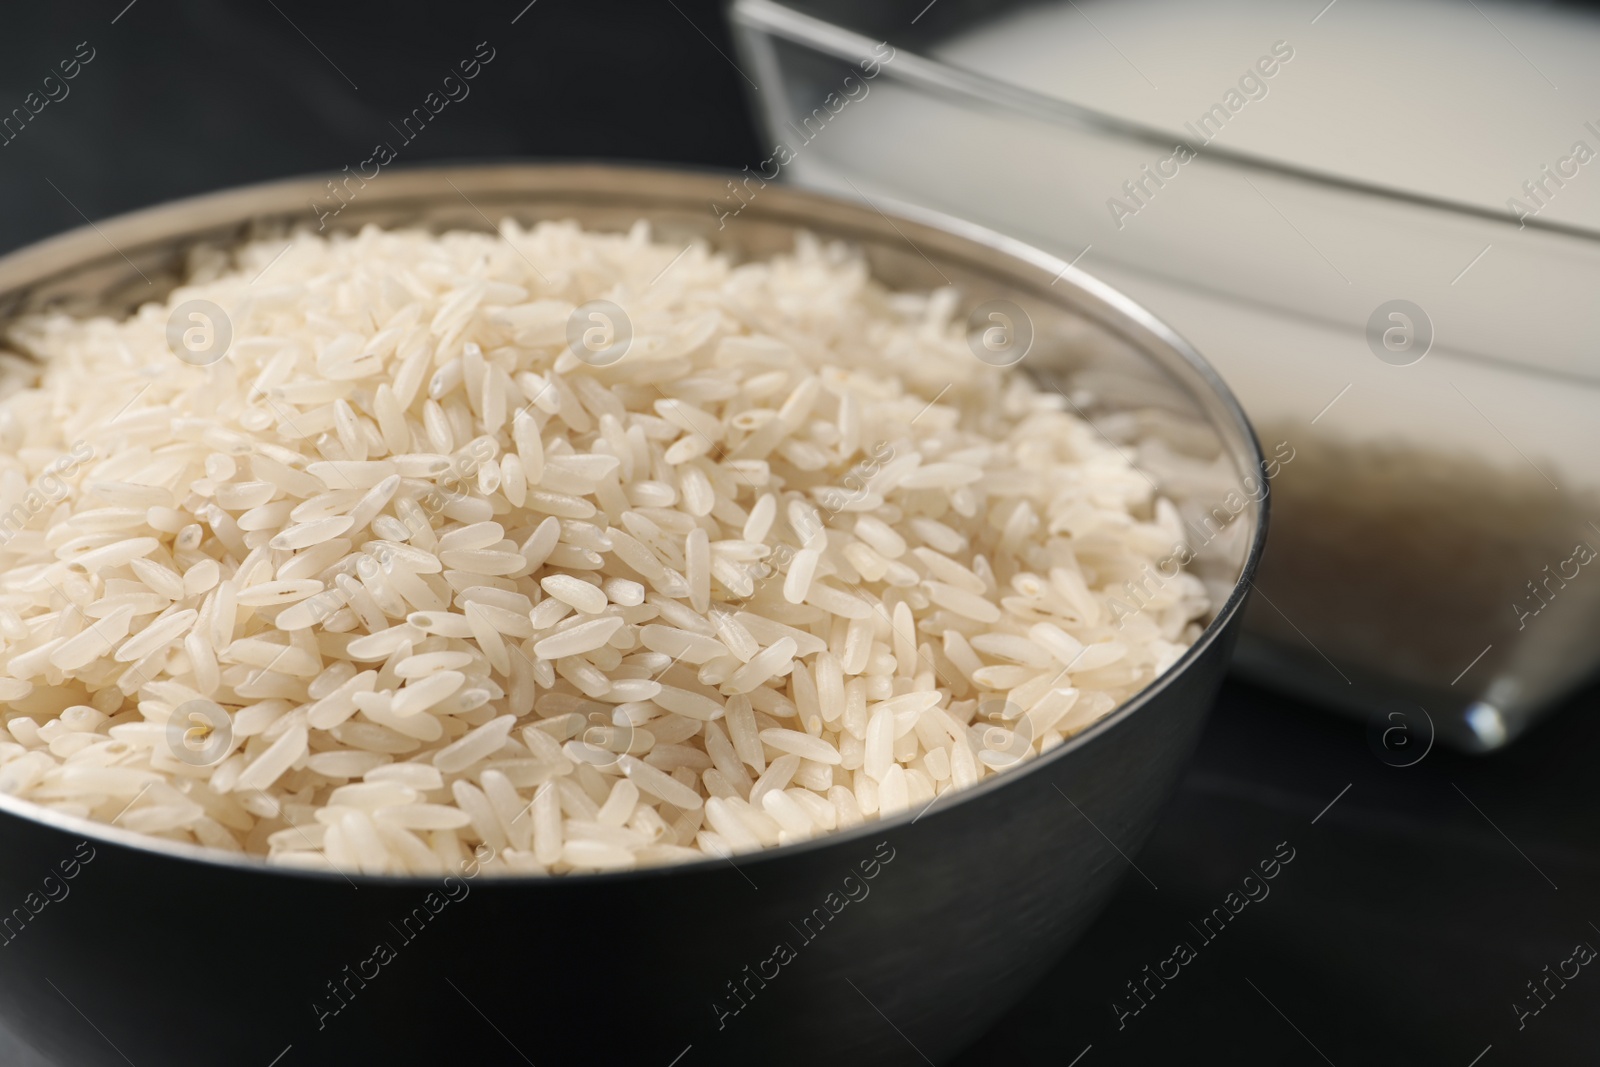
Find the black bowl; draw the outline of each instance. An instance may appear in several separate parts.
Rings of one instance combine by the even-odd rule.
[[[862,206],[773,186],[750,190],[737,217],[725,213],[726,175],[599,166],[491,166],[382,173],[324,225],[403,224],[484,229],[489,218],[571,218],[615,230],[646,216],[660,239],[703,238],[739,257],[782,250],[799,227],[862,246],[877,277],[896,288],[957,284],[966,305],[1009,299],[1032,331],[1031,347],[1017,369],[1062,388],[1110,438],[1164,442],[1145,457],[1201,545],[1192,567],[1217,594],[1211,624],[1179,663],[1106,719],[1056,749],[924,810],[769,852],[636,872],[568,877],[386,877],[298,872],[141,836],[0,795],[0,999],[6,1027],[63,1065],[247,1065],[479,1063],[915,1063],[944,1061],[981,1033],[1087,928],[1144,841],[1192,748],[1223,674],[1266,527],[1264,467],[1251,430],[1231,395],[1188,345],[1137,305],[1051,256],[961,222],[902,207]],[[124,312],[174,281],[188,249],[303,223],[317,227],[324,180],[300,179],[187,200],[74,232],[0,259],[0,317],[56,305]]]

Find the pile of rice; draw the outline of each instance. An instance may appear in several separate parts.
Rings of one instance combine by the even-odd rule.
[[[1197,635],[1208,604],[1193,576],[1149,582],[1150,566],[1185,542],[1176,509],[1061,396],[973,357],[953,292],[887,293],[850,249],[800,237],[792,255],[738,266],[704,248],[656,244],[643,222],[625,235],[506,223],[498,234],[368,230],[327,239],[307,234],[194,256],[188,283],[124,321],[40,314],[12,325],[0,412],[0,792],[157,837],[263,856],[268,863],[351,873],[448,872],[482,841],[494,849],[490,872],[614,870],[771,847],[928,805],[1086,729],[1172,664]],[[174,309],[200,299],[227,310],[225,358],[175,358],[167,328]],[[625,308],[633,339],[613,364],[568,343],[574,307],[597,299]],[[1138,611],[1126,612],[1129,581],[1144,589]]]

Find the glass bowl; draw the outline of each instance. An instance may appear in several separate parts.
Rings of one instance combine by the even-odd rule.
[[[941,0],[920,13],[833,2],[738,0],[731,6],[740,58],[755,80],[773,152],[725,196],[734,207],[762,183],[781,176],[871,202],[886,195],[971,219],[1075,261],[1153,308],[1200,349],[1238,393],[1274,465],[1274,528],[1235,663],[1249,674],[1371,720],[1385,748],[1434,736],[1466,751],[1496,749],[1591,674],[1600,660],[1600,567],[1588,565],[1599,549],[1600,325],[1591,296],[1600,286],[1600,234],[1553,213],[1531,217],[1287,163],[1173,130],[1135,122],[1021,84],[999,49],[962,48],[1024,5]]]

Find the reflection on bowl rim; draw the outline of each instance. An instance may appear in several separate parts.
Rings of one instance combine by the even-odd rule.
[[[1264,460],[1254,430],[1232,392],[1190,344],[1135,301],[1062,260],[1025,243],[935,211],[880,199],[864,206],[831,195],[781,186],[762,191],[770,206],[752,214],[758,220],[777,205],[780,215],[806,206],[853,213],[863,221],[881,219],[897,231],[896,221],[935,231],[1018,262],[1040,277],[1067,283],[1061,293],[1088,297],[1122,320],[1116,327],[1081,308],[1072,311],[1110,331],[1129,324],[1148,336],[1137,345],[1148,358],[1151,339],[1196,375],[1231,422],[1257,471]],[[511,872],[494,875],[487,884],[521,886],[602,879],[608,882],[698,873],[726,861],[741,867],[858,840],[915,822],[934,809],[964,804],[1086,746],[1149,703],[1209,648],[1241,608],[1258,564],[1266,534],[1270,492],[1255,503],[1251,540],[1229,594],[1194,643],[1167,669],[1099,721],[1050,750],[960,789],[953,805],[939,806],[937,797],[920,812],[906,811],[844,830],[828,831],[803,841],[737,854],[734,859],[706,858],[624,870],[554,875]],[[71,230],[0,257],[0,308],[12,289],[73,272],[83,266],[91,248],[100,259],[110,258],[103,249],[122,231],[157,231],[174,240],[190,237],[224,222],[292,220],[291,210],[322,191],[330,175],[314,175],[243,186],[159,204]],[[163,839],[44,807],[0,792],[0,813],[97,841],[175,859],[277,876],[399,885],[437,882],[444,874],[379,874],[331,871],[269,865],[264,857]],[[547,183],[524,194],[529,205],[564,195],[575,196],[622,177],[651,189],[674,181],[701,180],[712,194],[734,173],[707,168],[664,168],[622,164],[499,164],[478,166],[427,166],[395,168],[390,185],[411,187],[430,180],[473,188],[474,178],[543,178]],[[262,199],[277,205],[273,210],[248,217],[231,210],[234,205]],[[1222,434],[1231,428],[1209,418],[1207,424]],[[33,265],[41,260],[55,268],[41,275]],[[649,218],[652,207],[640,206],[639,216]]]

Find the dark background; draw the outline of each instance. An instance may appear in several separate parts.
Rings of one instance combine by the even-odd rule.
[[[1511,1003],[1583,941],[1600,946],[1600,788],[1592,765],[1600,743],[1599,692],[1588,692],[1499,757],[1463,758],[1436,749],[1411,768],[1388,767],[1369,746],[1363,726],[1237,682],[1226,688],[1191,771],[1105,916],[1051,976],[959,1062],[966,1064],[1138,1065],[1168,1062],[1349,1065],[1600,1064],[1600,971],[1588,967],[1519,1031]],[[466,99],[449,105],[400,155],[398,163],[515,157],[636,159],[737,168],[762,160],[763,152],[719,6],[705,0],[508,0],[485,4],[314,4],[304,0],[97,0],[89,5],[8,5],[0,35],[0,113],[6,113],[85,41],[95,52],[62,101],[51,103],[0,154],[0,251],[143,205],[243,183],[358,164],[379,140],[400,144],[391,127],[484,41],[495,52]],[[1209,945],[1190,930],[1283,841],[1295,851],[1263,900],[1249,906]],[[1184,940],[1199,954],[1120,1031],[1111,1002],[1132,1006],[1125,987]],[[0,1034],[0,1066],[43,1066]]]
[[[308,0],[139,0],[96,0],[68,5],[7,4],[0,29],[0,114],[8,114],[86,40],[95,52],[62,101],[48,104],[13,142],[0,146],[0,248],[4,249],[133,208],[219,188],[360,164],[381,140],[396,145],[399,165],[442,160],[516,157],[633,159],[737,167],[764,159],[744,94],[752,90],[722,53],[733,55],[720,5],[706,0],[553,0],[456,3],[313,3]],[[495,50],[465,99],[448,106],[406,146],[393,127],[482,43]]]

